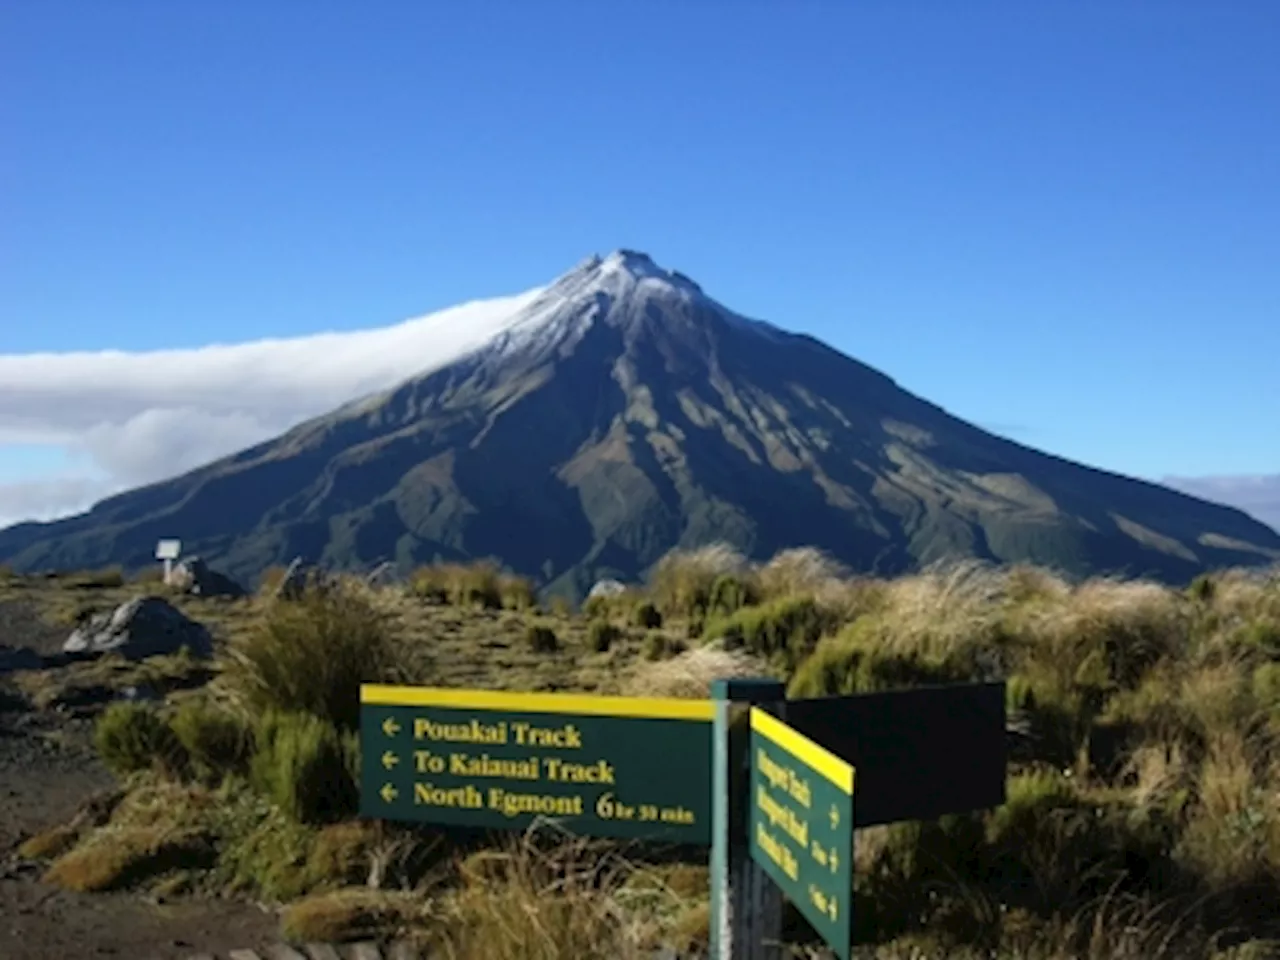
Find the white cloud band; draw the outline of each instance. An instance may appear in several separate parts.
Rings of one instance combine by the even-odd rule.
[[[0,483],[0,527],[25,519],[45,519],[82,510],[109,493],[172,476],[276,435],[303,420],[456,359],[499,333],[540,291],[536,290],[515,296],[468,303],[385,328],[179,350],[52,353],[0,356],[0,466],[13,446],[49,446],[85,464],[84,468]]]

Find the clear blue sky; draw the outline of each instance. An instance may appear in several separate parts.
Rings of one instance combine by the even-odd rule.
[[[548,281],[590,253],[633,246],[696,278],[707,292],[739,311],[818,336],[961,416],[1057,454],[1137,475],[1261,473],[1280,469],[1280,3],[1147,2],[579,2],[391,3],[6,0],[0,7],[0,354],[81,349],[149,349],[378,326],[469,299],[517,292]]]

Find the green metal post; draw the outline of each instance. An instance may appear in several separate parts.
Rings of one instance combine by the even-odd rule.
[[[781,956],[781,894],[772,880],[751,860],[747,845],[749,746],[748,709],[754,705],[782,717],[785,705],[785,685],[773,679],[734,679],[714,681],[711,698],[717,703],[714,723],[711,876],[711,957],[715,960],[772,960]]]

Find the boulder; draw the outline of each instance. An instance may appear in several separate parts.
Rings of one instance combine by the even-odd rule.
[[[189,618],[165,599],[157,596],[143,596],[128,601],[110,613],[95,614],[73,631],[63,646],[66,653],[102,653],[114,651],[131,660],[176,653],[185,645],[195,657],[206,658],[212,656],[212,637],[205,626]]]
[[[627,588],[625,584],[615,579],[603,579],[594,584],[588,594],[588,599],[596,597],[612,597],[620,595],[625,592]]]
[[[242,586],[229,577],[211,568],[200,557],[196,556],[177,562],[171,573],[171,584],[186,593],[204,597],[230,597],[237,598],[245,596],[247,592]]]

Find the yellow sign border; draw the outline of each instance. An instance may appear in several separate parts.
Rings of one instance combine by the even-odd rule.
[[[757,707],[752,707],[750,711],[750,728],[760,734],[819,773],[848,795],[853,795],[855,772],[853,766],[767,712]]]
[[[689,700],[670,698],[642,698],[581,694],[535,693],[485,690],[362,684],[360,690],[361,705],[446,708],[538,713],[554,713],[646,719],[656,719],[710,722],[714,719],[715,705],[711,700]]]

